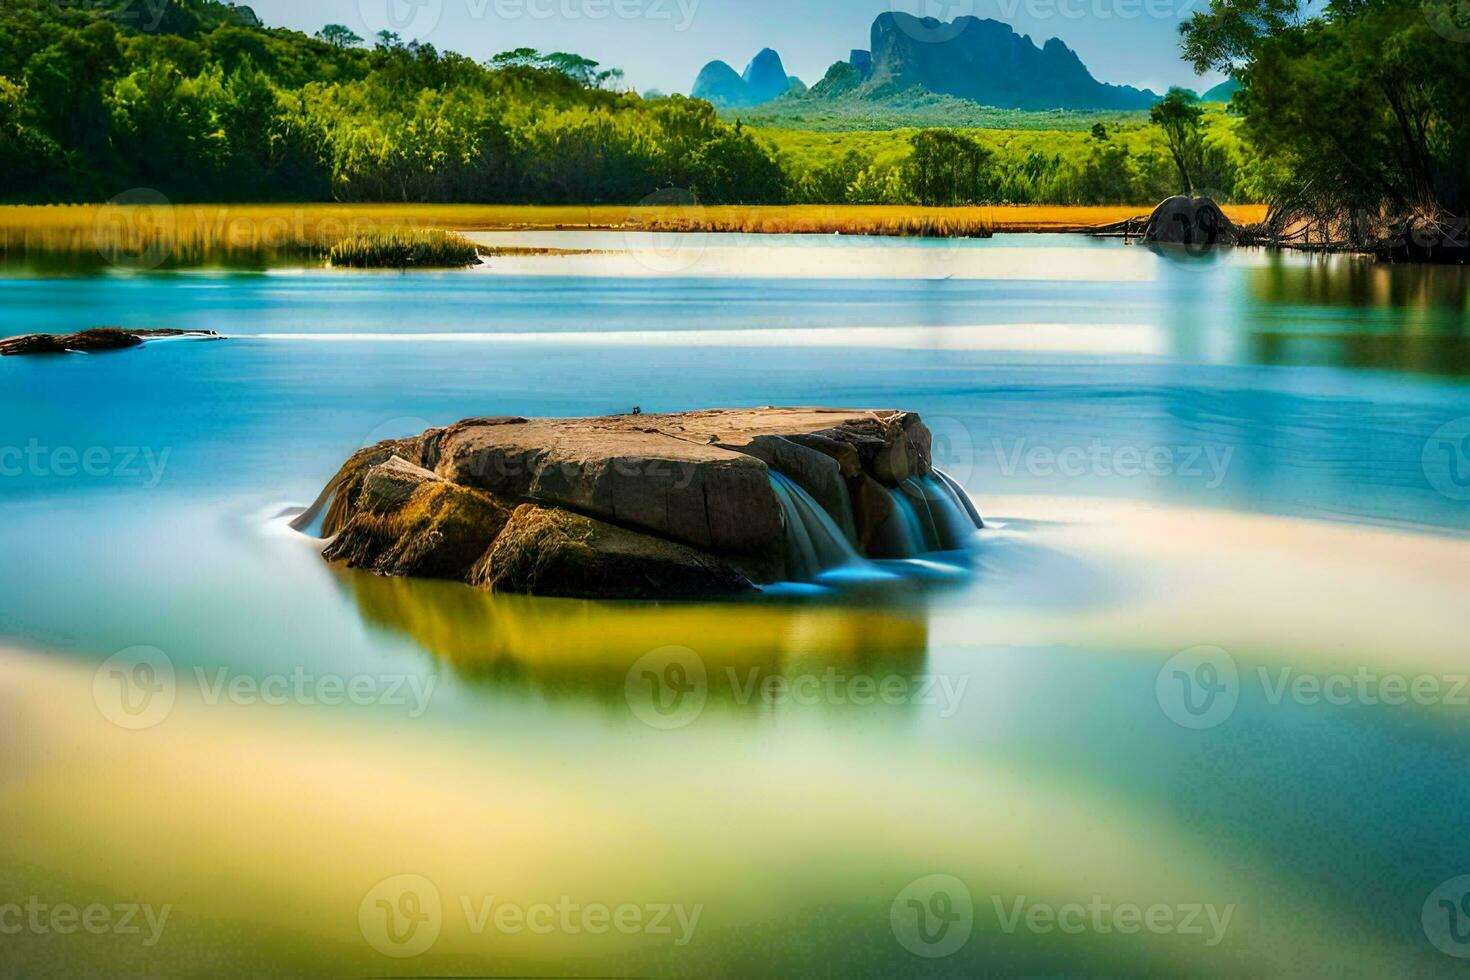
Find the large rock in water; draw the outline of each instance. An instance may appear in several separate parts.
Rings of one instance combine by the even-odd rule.
[[[738,593],[791,574],[788,518],[769,476],[774,469],[807,493],[855,548],[878,557],[890,553],[895,508],[891,495],[931,477],[930,433],[916,414],[899,411],[859,411],[815,408],[767,408],[575,419],[477,418],[359,451],[342,467],[298,526],[305,526],[325,506],[326,559],[384,574],[451,578],[494,590],[588,597],[685,597]]]
[[[1180,195],[1166,199],[1156,208],[1150,217],[1144,233],[1144,240],[1148,243],[1199,246],[1236,244],[1239,239],[1239,230],[1214,201],[1207,197],[1192,197]]]

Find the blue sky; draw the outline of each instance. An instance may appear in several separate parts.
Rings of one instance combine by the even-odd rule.
[[[1163,89],[1174,83],[1202,89],[1217,79],[1198,80],[1178,56],[1177,24],[1209,0],[248,0],[266,24],[313,31],[328,22],[344,23],[365,36],[391,23],[402,34],[481,59],[516,46],[573,51],[623,69],[634,87],[687,92],[698,70],[709,60],[724,59],[739,71],[762,46],[774,47],[789,70],[811,84],[852,48],[867,48],[870,24],[879,13],[892,9],[949,19],[968,14],[1004,21],[1039,44],[1056,35],[1073,48],[1101,81]]]

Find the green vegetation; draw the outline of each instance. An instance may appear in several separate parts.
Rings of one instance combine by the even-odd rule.
[[[353,33],[339,25],[323,28],[320,38],[258,26],[247,11],[210,0],[170,0],[154,23],[157,0],[74,6],[43,0],[12,0],[0,7],[0,169],[7,177],[0,195],[15,201],[101,200],[129,187],[152,187],[174,200],[632,203],[661,187],[683,187],[707,202],[763,203],[784,197],[783,175],[767,152],[739,128],[722,123],[708,104],[677,97],[653,102],[611,89],[619,77],[576,55],[515,50],[484,64],[382,33],[371,49],[356,46]]]
[[[382,33],[369,48],[345,25],[326,25],[314,36],[261,26],[247,9],[208,0],[126,0],[100,5],[14,0],[0,7],[0,196],[19,202],[101,201],[130,188],[153,188],[171,201],[633,204],[673,192],[701,204],[1150,204],[1178,189],[1180,169],[1164,132],[1140,113],[1029,113],[986,109],[964,100],[914,91],[815,101],[871,129],[836,134],[723,121],[708,103],[681,97],[647,98],[619,90],[621,74],[575,54],[516,49],[481,63]],[[1189,182],[1223,201],[1256,201],[1263,186],[1259,164],[1240,136],[1240,121],[1215,106],[1204,112],[1189,147]],[[839,89],[853,80],[835,70],[813,90]],[[887,128],[900,117],[922,120],[923,128]],[[771,119],[803,99],[777,100]]]
[[[342,268],[463,268],[478,263],[478,249],[474,243],[457,234],[436,229],[384,228],[352,236],[333,246],[328,255],[331,266]]]
[[[1166,96],[1150,109],[1150,121],[1162,129],[1180,178],[1180,191],[1185,194],[1192,194],[1194,189],[1193,174],[1198,171],[1203,153],[1201,137],[1201,122],[1204,112],[1193,92],[1175,87],[1170,89]]]
[[[853,93],[857,80],[856,70],[845,63],[839,63],[812,89],[809,98],[788,97],[757,107],[722,111],[722,117],[758,127],[833,132],[925,128],[1084,131],[1099,123],[1108,126],[1147,122],[1148,111],[1047,110],[1043,111],[998,108],[917,88],[866,95]]]
[[[1212,68],[1231,73],[1242,85],[1232,105],[1244,115],[1243,133],[1260,149],[1275,228],[1306,219],[1307,233],[1357,246],[1404,238],[1404,227],[1411,228],[1411,254],[1424,254],[1447,244],[1465,256],[1464,221],[1470,209],[1470,53],[1470,23],[1463,0],[1332,0],[1324,5],[1299,6],[1294,0],[1211,0],[1209,12],[1198,12],[1182,26],[1184,54],[1200,70]]]
[[[1152,204],[1179,191],[1180,175],[1164,130],[1143,120],[1068,131],[967,129],[951,131],[988,152],[956,202],[1031,204]],[[793,201],[809,203],[913,204],[946,196],[927,198],[912,180],[923,171],[910,164],[917,145],[939,145],[916,128],[887,131],[830,133],[795,130],[760,130],[756,134],[774,147],[790,182]],[[1223,202],[1260,201],[1267,175],[1241,133],[1242,121],[1217,106],[1205,106],[1189,158],[1193,187]]]

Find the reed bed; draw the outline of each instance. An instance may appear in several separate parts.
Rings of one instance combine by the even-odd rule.
[[[337,268],[392,269],[423,268],[462,268],[479,263],[478,250],[475,244],[457,233],[438,229],[392,227],[371,230],[346,238],[332,247],[328,254],[330,265]]]
[[[0,206],[0,259],[86,261],[127,268],[258,265],[323,262],[337,242],[387,229],[440,229],[448,231],[573,230],[735,232],[759,234],[823,234],[982,237],[1001,232],[1078,231],[1137,215],[1138,206],[1002,206],[933,208],[893,205],[700,206],[696,204],[613,206],[414,205],[410,204],[202,205],[139,203],[122,205]],[[1265,219],[1264,206],[1228,206],[1224,209],[1238,224]]]

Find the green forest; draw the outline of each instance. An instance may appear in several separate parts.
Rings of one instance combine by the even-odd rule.
[[[327,25],[315,36],[262,26],[248,9],[207,0],[172,0],[155,21],[155,5],[130,0],[98,10],[40,0],[13,0],[0,8],[0,198],[20,202],[103,200],[130,187],[150,187],[176,200],[630,204],[675,187],[706,203],[1145,204],[1189,188],[1229,201],[1264,201],[1364,217],[1390,208],[1464,212],[1469,152],[1470,48],[1453,40],[1456,20],[1437,25],[1416,0],[1335,0],[1317,17],[1286,0],[1217,0],[1184,25],[1183,51],[1199,70],[1229,71],[1243,86],[1229,110],[1175,89],[1151,115],[1083,117],[1036,112],[1006,128],[944,127],[831,131],[795,127],[797,119],[769,128],[719,116],[707,102],[625,92],[620,73],[573,54],[512,50],[482,63],[387,34],[364,40],[342,25]],[[949,99],[942,119],[962,119]]]

